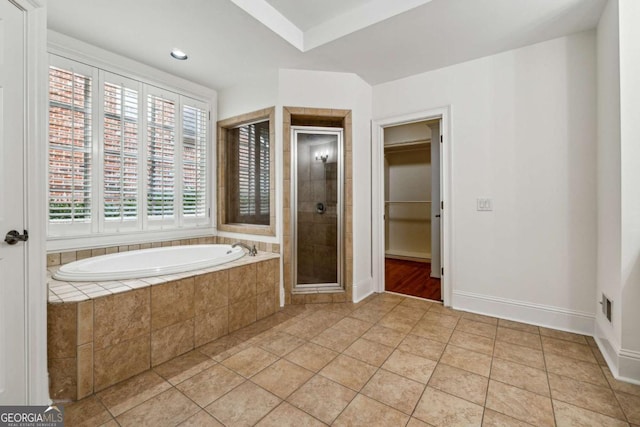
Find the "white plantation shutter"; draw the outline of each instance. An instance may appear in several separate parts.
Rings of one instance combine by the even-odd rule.
[[[259,168],[257,185],[259,189],[259,208],[257,214],[269,216],[270,212],[270,143],[269,124],[267,121],[266,126],[260,126],[258,129],[258,140],[257,142],[259,146],[258,164]]]
[[[133,221],[138,220],[139,212],[138,196],[139,192],[139,175],[138,171],[139,159],[139,103],[138,84],[134,82],[128,82],[117,76],[106,75],[104,85],[103,140],[103,156],[104,214],[107,223]]]
[[[208,104],[161,88],[51,54],[50,59],[49,82],[49,149],[48,236],[52,239],[86,239],[103,234],[110,243],[117,232],[192,229],[210,226],[209,208],[210,200],[209,194],[210,155],[209,126],[210,116]]]
[[[48,178],[49,184],[48,203],[50,224],[67,224],[90,223],[92,214],[92,187],[91,182],[92,160],[92,86],[93,80],[91,72],[81,65],[65,64],[64,67],[50,66],[49,71],[49,171]]]
[[[239,216],[255,215],[256,209],[256,188],[255,184],[256,174],[256,146],[255,142],[256,138],[255,134],[256,129],[256,125],[246,125],[237,129],[238,147],[238,157],[239,207]]]
[[[163,219],[174,216],[174,207],[176,176],[175,148],[176,126],[176,100],[168,98],[164,95],[148,94],[147,99],[147,216],[151,219]]]
[[[270,159],[269,120],[243,125],[230,130],[230,139],[235,142],[236,147],[232,148],[237,152],[237,162],[236,166],[238,195],[237,211],[234,222],[268,223],[270,211],[270,174],[269,169]]]
[[[183,198],[182,205],[184,218],[199,217],[207,217],[207,181],[208,109],[204,106],[197,106],[191,105],[194,101],[190,100],[188,105],[185,101],[182,108],[182,157],[183,161],[182,168],[183,179],[182,186]]]

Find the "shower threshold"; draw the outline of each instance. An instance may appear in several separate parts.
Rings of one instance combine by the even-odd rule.
[[[297,284],[294,288],[293,293],[296,294],[321,293],[330,293],[343,292],[344,288],[336,283],[329,283],[325,284]]]

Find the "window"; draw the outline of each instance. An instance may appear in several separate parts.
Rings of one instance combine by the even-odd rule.
[[[223,185],[220,189],[223,196],[219,200],[218,216],[219,220],[218,229],[225,231],[233,231],[254,234],[273,235],[275,230],[274,217],[274,205],[272,184],[273,180],[273,147],[270,141],[273,135],[274,109],[271,108],[218,122],[219,142],[219,159],[220,181]]]
[[[269,120],[256,123],[244,125],[227,130],[226,147],[229,159],[228,163],[227,184],[229,188],[237,190],[237,200],[234,195],[234,203],[227,203],[227,217],[230,223],[242,223],[268,225],[269,221]]]
[[[172,218],[174,213],[175,163],[175,137],[176,131],[175,126],[176,104],[174,100],[150,94],[147,100],[147,180],[147,208],[150,219]]]
[[[84,229],[91,222],[92,207],[92,188],[91,184],[92,158],[92,90],[93,79],[91,70],[86,70],[81,67],[69,67],[65,69],[52,66],[49,73],[50,95],[49,110],[49,221],[53,224],[63,223],[84,225]]]
[[[49,76],[49,210],[48,233],[51,238],[104,235],[133,231],[173,230],[206,226],[210,226],[208,181],[209,113],[208,105],[200,101],[135,80],[52,55]]]
[[[109,223],[133,221],[138,221],[138,180],[139,151],[138,147],[139,131],[139,111],[138,102],[139,94],[135,83],[127,87],[125,82],[121,80],[116,84],[115,76],[108,76],[104,84],[103,143],[103,156],[104,213],[105,221]]]
[[[207,144],[206,132],[208,120],[206,111],[186,104],[183,108],[183,196],[182,204],[183,210],[183,215],[187,217],[199,217],[204,215],[207,208],[206,192],[207,156]]]

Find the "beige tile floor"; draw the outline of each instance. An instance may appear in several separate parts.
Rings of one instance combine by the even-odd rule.
[[[65,407],[66,425],[103,426],[319,426],[324,425],[349,426],[631,426],[640,426],[640,387],[617,381],[612,377],[592,338],[515,322],[447,309],[438,304],[382,293],[357,304],[324,304],[288,307],[277,314],[85,399]]]

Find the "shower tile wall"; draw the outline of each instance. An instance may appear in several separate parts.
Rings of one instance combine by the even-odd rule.
[[[353,231],[352,226],[353,218],[352,193],[351,189],[353,185],[352,174],[352,115],[350,110],[330,109],[284,106],[283,111],[283,136],[282,153],[284,160],[282,167],[283,202],[281,211],[283,224],[282,265],[285,304],[313,304],[325,302],[338,302],[351,301],[353,296]],[[342,189],[344,197],[343,237],[341,251],[343,266],[343,278],[344,291],[313,293],[301,293],[296,288],[297,280],[294,276],[296,259],[291,254],[297,251],[293,224],[297,221],[290,210],[297,209],[296,199],[297,194],[292,193],[292,182],[297,181],[297,176],[291,179],[292,170],[297,164],[296,158],[291,158],[292,152],[297,153],[297,137],[291,132],[292,126],[322,126],[343,128],[344,132],[343,164],[344,182]]]
[[[304,144],[298,144],[297,166],[298,170],[298,216],[297,220],[298,230],[298,284],[319,283],[337,283],[337,165],[335,156],[324,163],[320,160],[315,159],[315,152],[336,152],[336,143],[331,143],[316,145]],[[320,202],[326,206],[325,214],[319,214],[316,209],[316,204]]]

